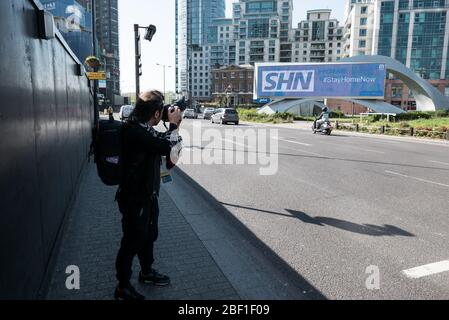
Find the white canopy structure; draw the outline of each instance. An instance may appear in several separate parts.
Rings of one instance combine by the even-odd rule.
[[[387,71],[399,79],[413,92],[418,112],[419,111],[435,111],[439,109],[449,109],[449,98],[445,96],[437,89],[424,79],[417,75],[403,64],[396,60],[389,57],[376,55],[370,56],[367,55],[363,56],[358,56],[342,59],[341,62],[353,62],[358,63],[362,62],[367,63],[383,63],[386,65]]]

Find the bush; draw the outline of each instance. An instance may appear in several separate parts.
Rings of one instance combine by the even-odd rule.
[[[435,112],[435,116],[436,118],[449,117],[449,110],[438,110]]]
[[[295,116],[292,118],[296,121],[313,121],[316,119],[313,117],[298,116]]]
[[[293,116],[290,114],[285,112],[272,114],[272,115],[263,114],[259,114],[257,113],[257,109],[245,109],[239,108],[237,110],[239,114],[240,119],[244,121],[258,122],[267,123],[289,123],[293,121]]]
[[[264,107],[263,106],[254,104],[242,104],[235,107],[238,109],[256,109],[260,107]]]
[[[344,118],[345,116],[345,115],[342,111],[338,110],[334,110],[336,111],[331,111],[330,116],[332,118]]]
[[[430,119],[434,116],[435,112],[430,112],[412,111],[414,112],[409,112],[401,114],[396,115],[395,120],[398,121],[406,121],[422,119]]]

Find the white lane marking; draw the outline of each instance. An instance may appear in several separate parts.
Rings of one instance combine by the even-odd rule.
[[[449,188],[449,185],[432,181],[419,178],[402,174],[400,173],[389,171],[385,171],[385,172],[390,174],[400,176],[406,178],[412,179],[418,181],[427,183],[432,184]]]
[[[227,139],[222,139],[224,138],[220,139],[225,142],[228,142],[234,144],[234,145],[244,147],[242,148],[247,149],[247,151],[251,153],[255,153],[258,152],[258,147],[256,146],[252,146],[240,143],[233,140]]]
[[[295,141],[282,138],[278,137],[274,137],[272,138],[278,140],[291,143],[300,145],[305,146],[311,146],[311,144],[303,143]]]
[[[421,266],[414,268],[402,271],[407,277],[412,279],[416,279],[444,272],[449,271],[449,260],[439,262]]]
[[[383,139],[382,142],[393,144],[399,144],[403,141],[400,142],[396,141],[392,141],[385,139]],[[376,142],[381,142],[379,141],[378,141]]]
[[[226,142],[228,142],[239,146],[246,147],[246,145],[241,143],[239,143],[233,140],[227,139],[220,139]]]
[[[294,151],[298,151],[299,152],[308,154],[324,158],[326,158],[326,156],[321,154],[316,153],[304,150],[296,148],[294,148],[283,146],[279,146],[279,148],[286,149]]]
[[[437,164],[448,165],[449,167],[449,163],[442,162],[438,161],[434,161],[430,160],[429,162]]]
[[[357,148],[362,151],[376,153],[381,154],[385,154],[385,152],[373,150],[369,149],[367,149]]]

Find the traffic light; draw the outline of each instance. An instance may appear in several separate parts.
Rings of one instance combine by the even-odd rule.
[[[156,32],[156,26],[152,25],[150,25],[147,29],[145,36],[145,40],[147,40],[151,42],[153,37]]]

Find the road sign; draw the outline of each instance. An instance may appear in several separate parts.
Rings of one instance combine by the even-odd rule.
[[[255,65],[255,95],[254,99],[267,98],[313,98],[317,99],[328,98],[380,99],[384,99],[386,72],[385,64],[373,63],[323,63],[319,64],[283,63],[264,63]]]
[[[254,99],[253,102],[259,104],[266,104],[271,102],[273,101],[269,98],[261,98],[257,99]]]
[[[105,72],[87,72],[87,77],[88,75],[89,80],[105,80],[107,79],[106,74]]]
[[[106,80],[100,80],[99,83],[99,88],[102,89],[107,88],[107,84]]]

